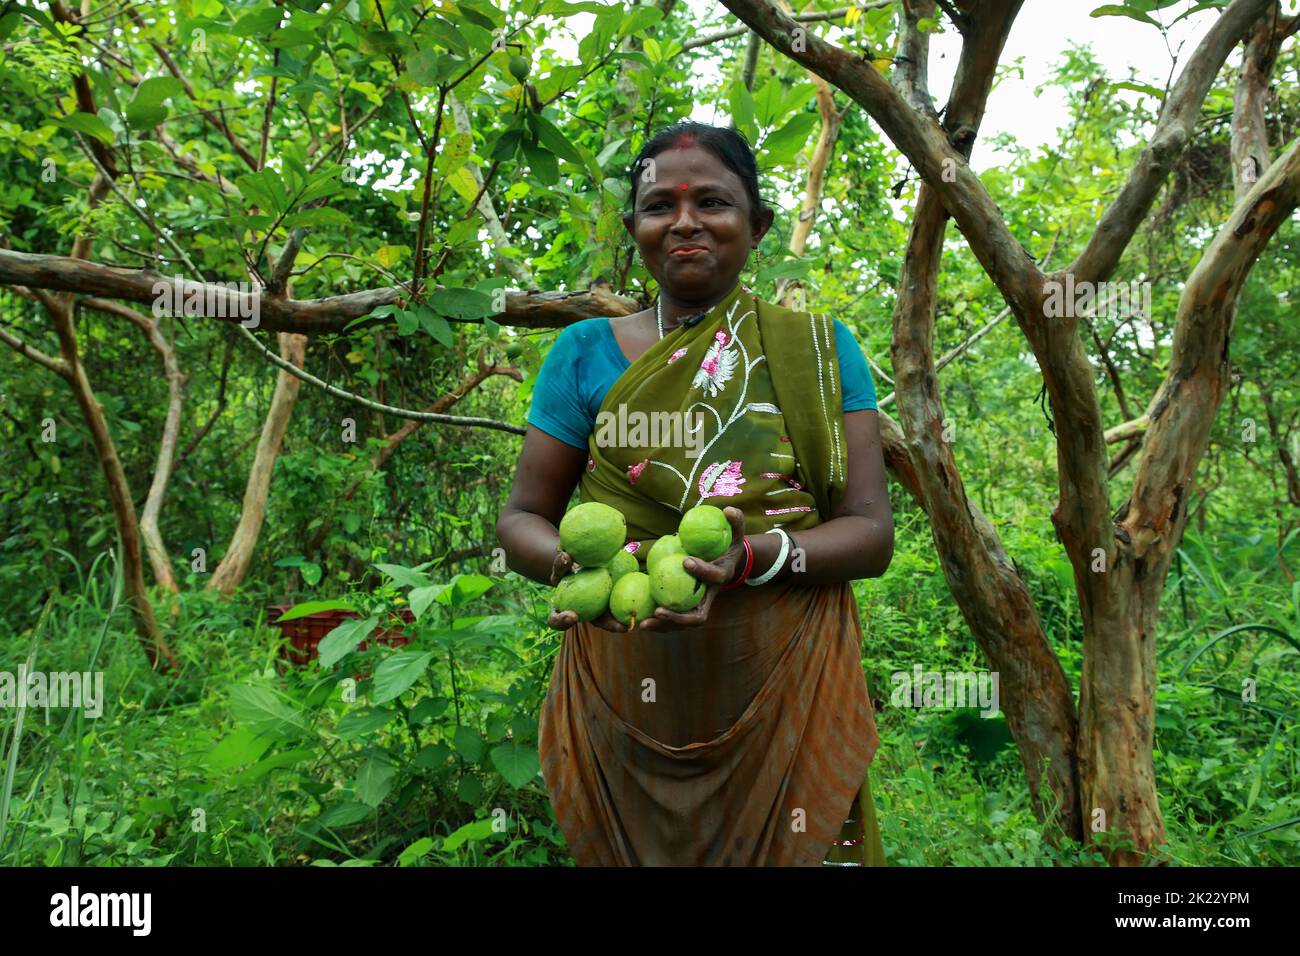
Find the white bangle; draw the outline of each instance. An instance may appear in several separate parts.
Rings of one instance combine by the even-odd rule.
[[[782,528],[776,528],[765,532],[780,535],[782,542],[778,556],[773,566],[760,577],[747,580],[745,583],[751,586],[758,586],[764,584],[775,576],[784,565],[790,550],[791,543],[788,535]]]

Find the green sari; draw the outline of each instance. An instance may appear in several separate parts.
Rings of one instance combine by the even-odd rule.
[[[856,857],[869,864],[884,864],[866,772],[879,742],[861,663],[862,632],[850,584],[803,585],[796,574],[779,583],[718,592],[707,624],[701,628],[616,634],[582,623],[565,632],[542,713],[540,739],[543,775],[574,859],[585,865],[813,865]],[[798,533],[829,519],[844,496],[847,473],[841,387],[831,319],[765,303],[740,284],[696,324],[671,331],[633,362],[607,393],[589,443],[589,461],[579,486],[581,502],[600,501],[618,508],[628,519],[629,551],[642,558],[655,539],[674,532],[684,511],[700,503],[741,508],[749,535],[779,527]]]

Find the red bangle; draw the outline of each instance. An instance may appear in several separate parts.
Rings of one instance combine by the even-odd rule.
[[[752,548],[747,536],[742,537],[742,542],[746,552],[746,561],[740,577],[735,581],[721,586],[720,590],[724,591],[733,589],[743,584],[749,576],[753,566],[754,556]]]

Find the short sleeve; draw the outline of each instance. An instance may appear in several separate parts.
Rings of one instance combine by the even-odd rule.
[[[581,350],[575,325],[563,329],[543,361],[534,386],[528,423],[551,436],[572,446],[586,450],[591,429],[579,380],[580,369],[578,360]]]
[[[877,398],[874,384],[866,358],[851,331],[840,320],[834,320],[837,351],[843,390],[843,412],[877,408]]]

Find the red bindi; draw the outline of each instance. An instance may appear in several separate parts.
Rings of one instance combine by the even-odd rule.
[[[679,183],[677,188],[682,191],[686,191],[688,188],[688,184],[683,182],[684,183]]]

